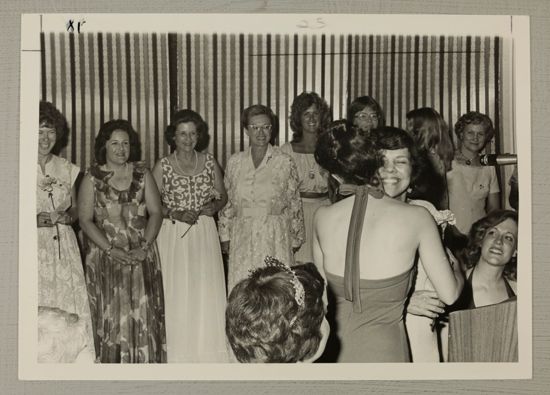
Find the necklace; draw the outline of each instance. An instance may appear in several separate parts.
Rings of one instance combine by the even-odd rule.
[[[461,150],[459,150],[457,151],[458,155],[458,158],[459,162],[463,162],[465,164],[469,166],[471,166],[474,160],[467,157],[463,154]]]
[[[174,154],[175,161],[178,169],[182,174],[187,174],[183,170],[179,162],[177,155],[177,150]],[[194,150],[193,149],[195,160],[195,162],[194,167],[191,173],[191,175],[194,175],[196,171],[198,164],[198,156],[196,151]]]
[[[308,174],[309,178],[311,179],[315,179],[316,171],[316,163],[313,156],[313,163],[311,163],[312,154],[305,154],[306,156],[306,162],[309,168],[310,168]]]

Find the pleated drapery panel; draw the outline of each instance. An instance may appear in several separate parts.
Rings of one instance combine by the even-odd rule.
[[[142,158],[150,165],[169,152],[163,134],[173,112],[178,109],[189,108],[199,112],[208,124],[211,137],[209,150],[224,167],[230,155],[245,148],[249,143],[240,125],[240,113],[249,105],[259,103],[269,105],[280,119],[279,144],[288,141],[292,134],[289,124],[290,108],[293,98],[304,91],[315,91],[325,98],[332,109],[334,119],[344,118],[349,104],[356,96],[369,95],[375,98],[383,108],[389,125],[404,127],[406,111],[423,106],[433,107],[442,114],[451,128],[461,114],[473,109],[488,114],[493,120],[497,133],[487,152],[501,152],[502,134],[511,134],[512,130],[502,130],[502,91],[511,92],[511,87],[503,86],[502,69],[503,40],[499,37],[449,36],[248,34],[203,34],[181,33],[165,34],[129,33],[123,34],[105,33],[71,34],[42,33],[42,99],[52,101],[66,116],[71,128],[70,142],[62,154],[84,169],[92,163],[94,139],[101,124],[110,119],[122,118],[130,120],[140,136],[142,144]]]

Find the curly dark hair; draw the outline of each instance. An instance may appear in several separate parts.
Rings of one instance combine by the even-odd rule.
[[[312,357],[316,352],[322,337],[321,326],[325,313],[322,297],[324,290],[324,281],[313,263],[293,266],[292,270],[304,288],[304,304],[301,308],[296,301],[292,274],[279,267],[268,266],[258,269],[235,286],[229,296],[226,311],[226,331],[227,337],[236,357],[240,362],[291,363],[302,361]]]
[[[141,148],[138,134],[137,133],[128,120],[119,119],[105,122],[100,128],[97,136],[96,136],[94,148],[95,160],[98,165],[102,165],[106,163],[106,151],[105,147],[106,143],[111,137],[114,131],[119,130],[125,131],[129,137],[130,149],[129,162],[139,161],[141,157]]]
[[[369,184],[378,185],[376,174],[378,168],[379,160],[376,148],[371,140],[358,133],[349,124],[346,120],[339,120],[331,123],[329,129],[319,137],[314,155],[318,164],[326,170],[331,173],[339,176],[349,183],[359,185]]]
[[[266,115],[270,120],[272,126],[270,142],[273,146],[276,143],[279,131],[279,123],[278,118],[270,108],[266,106],[260,104],[256,104],[250,106],[243,111],[241,117],[241,125],[243,129],[248,129],[248,125],[251,118],[258,115]]]
[[[347,116],[348,121],[353,124],[353,121],[355,117],[355,114],[361,111],[367,107],[375,111],[378,116],[378,127],[385,126],[386,121],[384,112],[381,106],[376,100],[369,96],[361,96],[353,100],[348,109]]]
[[[468,244],[466,248],[464,256],[466,260],[465,263],[468,268],[472,268],[478,263],[481,256],[481,252],[483,243],[487,230],[503,222],[508,219],[515,221],[518,225],[518,212],[511,210],[494,210],[484,217],[474,223],[471,228],[468,237]],[[504,274],[508,279],[516,280],[517,265],[517,261],[516,257],[512,257],[510,261],[505,265]]]
[[[459,140],[462,140],[463,131],[468,124],[480,124],[484,126],[486,134],[485,139],[485,144],[492,139],[495,133],[495,131],[491,119],[486,115],[476,111],[470,111],[459,118],[455,124],[454,129],[456,135]]]
[[[176,131],[179,124],[191,122],[195,125],[197,132],[197,142],[194,148],[198,151],[202,151],[207,148],[209,144],[210,136],[208,133],[208,126],[201,116],[195,111],[188,109],[178,110],[174,115],[173,121],[166,129],[164,136],[172,152],[177,148],[174,140]]]
[[[410,155],[411,165],[411,180],[410,185],[414,193],[412,195],[418,198],[419,190],[424,191],[428,186],[422,184],[428,184],[433,181],[421,176],[426,173],[429,168],[429,160],[425,152],[420,151],[411,135],[399,128],[389,126],[385,126],[380,128],[373,130],[372,137],[379,155],[379,167],[383,166],[383,159],[381,155],[381,150],[387,150],[408,149]]]
[[[297,142],[301,141],[303,134],[303,130],[301,118],[304,112],[313,105],[316,105],[320,118],[320,128],[318,132],[320,133],[326,130],[329,126],[332,119],[330,108],[326,101],[314,92],[303,92],[295,98],[291,106],[290,122],[290,126],[293,132],[292,142]]]
[[[46,127],[54,129],[56,132],[56,142],[51,151],[53,154],[57,154],[68,144],[69,130],[68,122],[65,117],[52,103],[45,101],[40,101],[39,108],[39,127]]]

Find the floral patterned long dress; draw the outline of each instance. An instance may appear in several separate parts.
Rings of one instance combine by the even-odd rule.
[[[88,335],[87,344],[89,353],[95,353],[93,339],[89,304],[82,262],[75,233],[70,225],[59,223],[52,227],[38,227],[38,306],[43,306],[61,309],[69,313],[76,313],[85,324]],[[37,164],[37,213],[46,212],[64,211],[72,205],[71,196],[71,189],[79,173],[79,168],[65,159],[52,155],[50,160],[46,163],[44,172]]]
[[[266,256],[270,255],[289,265],[293,265],[295,261],[292,249],[300,247],[305,240],[304,219],[299,190],[299,181],[296,166],[292,158],[276,147],[269,145],[266,153],[258,168],[254,167],[250,149],[236,154],[229,159],[224,181],[228,196],[228,202],[219,215],[219,231],[221,242],[230,240],[230,251],[228,267],[228,292],[239,282],[248,276],[249,270],[262,266]]]
[[[116,262],[90,240],[86,260],[86,275],[98,356],[102,363],[166,363],[166,344],[163,287],[160,262],[155,243],[151,248],[146,259],[138,265],[124,265]],[[92,179],[95,197],[94,218],[96,224],[104,233],[113,246],[127,251],[139,247],[147,222],[144,192],[146,167],[142,163],[134,162],[133,167],[132,183],[129,188],[123,191],[117,190],[108,183],[114,173],[101,170],[98,165],[91,167],[88,173]]]

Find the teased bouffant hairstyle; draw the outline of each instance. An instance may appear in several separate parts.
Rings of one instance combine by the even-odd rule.
[[[369,184],[378,185],[378,181],[375,176],[379,165],[379,159],[374,145],[371,139],[366,138],[352,128],[347,121],[343,120],[333,121],[326,133],[321,134],[318,140],[315,152],[315,158],[318,164],[326,170],[331,173],[339,176],[349,183],[359,185]]]
[[[483,243],[487,230],[503,222],[508,219],[515,221],[518,225],[518,215],[516,211],[510,210],[496,210],[491,212],[486,216],[475,222],[472,226],[469,233],[469,238],[465,253],[466,262],[465,263],[468,268],[474,267],[478,262],[481,256],[481,252]],[[517,262],[516,257],[512,257],[505,267],[504,274],[508,279],[516,280]]]
[[[301,141],[303,134],[303,129],[301,119],[304,112],[314,104],[319,112],[320,122],[320,128],[319,133],[323,132],[329,127],[332,117],[329,106],[326,101],[314,92],[303,92],[295,98],[291,106],[290,125],[293,132],[292,142],[297,142]]]
[[[176,112],[173,117],[173,121],[167,128],[164,135],[166,141],[170,147],[172,153],[177,147],[174,140],[176,131],[179,124],[191,122],[195,125],[197,133],[197,142],[194,148],[198,151],[202,151],[208,147],[210,137],[208,133],[208,126],[201,116],[195,111],[188,109],[184,109]]]
[[[37,358],[39,363],[74,363],[78,356],[85,348],[87,344],[87,335],[85,321],[80,320],[77,314],[67,312],[58,308],[38,306],[38,339]],[[94,350],[89,350],[91,354]]]
[[[259,104],[254,105],[250,106],[243,111],[241,117],[241,124],[242,128],[247,129],[251,118],[258,115],[266,115],[270,120],[272,126],[270,142],[272,145],[276,143],[278,135],[279,129],[279,125],[278,118],[270,108],[266,106]]]
[[[385,115],[382,108],[376,100],[369,96],[361,96],[353,100],[348,109],[347,118],[352,125],[356,113],[357,113],[368,107],[377,113],[378,117],[378,127],[385,126]]]
[[[69,128],[68,123],[65,117],[52,103],[45,101],[40,101],[39,108],[39,126],[42,127],[53,128],[56,132],[56,143],[52,149],[52,153],[56,154],[67,145],[69,133]]]
[[[111,137],[114,131],[119,130],[125,131],[129,135],[130,151],[128,162],[139,161],[141,157],[141,148],[138,135],[128,120],[119,119],[117,120],[112,120],[105,123],[101,126],[95,141],[94,149],[96,164],[101,165],[106,164],[106,151],[105,147],[106,143]]]
[[[280,267],[268,266],[256,270],[247,278],[238,283],[230,293],[226,310],[226,334],[235,356],[238,361],[246,363],[295,363],[313,357],[317,351],[322,337],[321,326],[325,313],[322,297],[324,289],[324,281],[313,263],[308,263],[290,268],[304,287],[304,305],[299,307],[295,297],[296,291],[292,281],[294,277],[290,272]]]
[[[417,145],[419,149],[427,151],[434,150],[443,162],[445,167],[445,172],[450,171],[452,161],[454,157],[454,148],[448,127],[442,116],[434,109],[430,107],[424,107],[409,111],[406,115],[407,120],[412,120],[412,133]]]
[[[463,131],[468,124],[481,124],[484,126],[486,134],[485,139],[485,144],[492,139],[495,133],[495,131],[491,119],[486,115],[476,111],[470,111],[459,118],[455,124],[454,130],[456,135],[458,139],[462,140]]]

